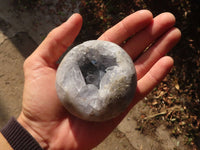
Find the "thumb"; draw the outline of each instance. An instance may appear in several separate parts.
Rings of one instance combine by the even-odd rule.
[[[44,65],[52,67],[53,65],[54,67],[57,61],[60,57],[73,42],[80,31],[82,24],[82,18],[80,14],[73,14],[67,21],[62,24],[51,31],[45,39],[30,57],[37,57],[37,60],[40,59]]]

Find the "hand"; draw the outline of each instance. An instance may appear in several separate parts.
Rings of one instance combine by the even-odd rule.
[[[56,62],[59,58],[72,43],[79,32],[82,24],[82,19],[79,14],[75,14],[64,23],[50,32],[46,38],[30,57],[27,58],[24,64],[25,83],[23,97],[23,108],[18,120],[20,124],[26,128],[44,149],[91,149],[100,143],[119,123],[128,112],[137,102],[148,94],[167,74],[173,65],[173,59],[164,55],[179,41],[181,34],[179,30],[173,27],[175,23],[175,19],[173,15],[169,13],[164,13],[154,18],[150,12],[146,10],[142,10],[130,15],[113,27],[105,32],[98,40],[107,40],[121,45],[128,53],[134,61],[137,73],[138,82],[136,94],[129,108],[117,118],[104,122],[99,123],[83,121],[73,116],[64,109],[57,96],[55,86],[55,81],[57,66]],[[131,37],[126,43],[124,42],[127,38]],[[151,44],[152,44],[149,49],[145,49]]]

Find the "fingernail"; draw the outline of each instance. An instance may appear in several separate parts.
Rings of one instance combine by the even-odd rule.
[[[76,13],[75,13],[71,15],[68,19],[69,20],[73,19],[75,17],[80,14]]]

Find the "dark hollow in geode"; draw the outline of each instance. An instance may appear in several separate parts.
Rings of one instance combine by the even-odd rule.
[[[75,47],[69,51],[63,59],[61,63],[58,68],[56,76],[56,88],[58,96],[64,106],[69,112],[78,117],[84,120],[93,121],[105,121],[113,118],[117,116],[121,113],[128,107],[132,100],[136,89],[137,84],[136,73],[134,65],[131,58],[129,56],[122,48],[115,44],[107,41],[92,40],[83,43]]]
[[[106,69],[109,67],[113,66],[117,66],[116,60],[117,59],[111,56],[106,56],[99,54],[99,52],[93,49],[91,49],[79,60],[78,61],[78,65],[80,69],[84,79],[85,79],[86,84],[92,84],[96,86],[99,90],[99,85],[102,78],[106,72]]]

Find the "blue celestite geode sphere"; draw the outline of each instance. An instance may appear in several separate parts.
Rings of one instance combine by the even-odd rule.
[[[136,73],[134,65],[131,58],[129,56],[121,47],[113,43],[106,41],[94,40],[90,40],[92,41],[87,41],[75,47],[68,52],[63,59],[60,64],[57,71],[56,78],[56,88],[58,96],[61,102],[68,111],[72,114],[84,120],[93,121],[105,121],[113,118],[117,116],[121,113],[128,107],[132,100],[136,89],[137,83]]]

